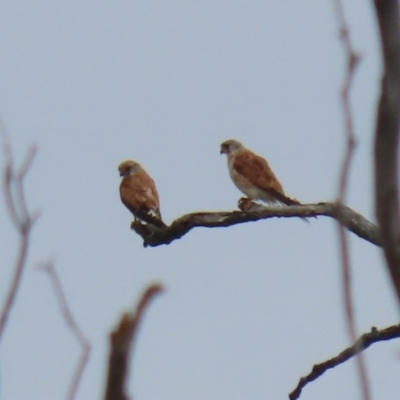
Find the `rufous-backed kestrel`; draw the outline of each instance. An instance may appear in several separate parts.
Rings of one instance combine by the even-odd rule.
[[[166,226],[161,217],[159,198],[155,184],[153,180],[142,167],[138,162],[132,160],[128,160],[121,163],[118,167],[119,173],[123,177],[120,186],[120,196],[123,203],[132,213],[136,218],[147,223],[155,226],[161,228]]]

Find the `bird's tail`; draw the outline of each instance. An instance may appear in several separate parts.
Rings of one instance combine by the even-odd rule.
[[[277,191],[274,191],[274,197],[280,202],[288,206],[298,205],[302,205],[302,203],[298,201],[298,200],[292,197],[290,197],[284,194]],[[300,219],[309,224],[310,224],[309,217],[300,217]],[[311,217],[314,218],[318,218],[315,216]]]

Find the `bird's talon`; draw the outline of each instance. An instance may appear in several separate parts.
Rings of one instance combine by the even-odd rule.
[[[138,227],[142,225],[145,225],[141,223],[141,221],[135,218],[131,223],[131,229],[135,229],[133,228]]]
[[[255,204],[251,199],[243,197],[244,198],[240,198],[238,202],[238,208],[242,211],[250,211],[255,205]]]

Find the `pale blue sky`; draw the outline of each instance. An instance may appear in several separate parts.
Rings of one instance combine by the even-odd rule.
[[[149,308],[135,351],[131,392],[139,400],[283,399],[312,365],[337,354],[349,343],[344,323],[336,226],[329,218],[314,219],[310,226],[296,219],[263,221],[224,229],[197,229],[169,246],[143,249],[141,239],[129,230],[131,215],[119,201],[117,164],[128,157],[140,161],[157,182],[163,217],[167,223],[189,211],[234,210],[240,194],[228,177],[225,157],[219,155],[219,142],[234,137],[267,159],[288,193],[306,203],[335,199],[340,164],[345,143],[339,93],[345,66],[332,6],[330,1],[124,1],[50,1],[4,0],[0,2],[0,113],[11,137],[17,160],[21,160],[27,147],[34,142],[40,148],[26,183],[30,207],[42,209],[43,214],[34,230],[29,261],[19,296],[1,345],[0,400],[63,400],[80,348],[63,323],[47,277],[34,269],[36,264],[53,256],[72,310],[93,348],[77,399],[100,399],[104,388],[109,333],[123,310],[131,307],[148,282],[163,281],[168,291]],[[351,97],[359,143],[352,168],[348,204],[369,218],[373,218],[372,187],[372,140],[380,66],[376,26],[370,2],[355,0],[345,2],[355,48],[363,54]],[[351,236],[358,332],[394,324],[397,318],[393,294],[378,248]],[[379,344],[367,351],[367,365],[375,398],[392,400],[400,397],[398,342]],[[359,390],[353,361],[324,375],[304,390],[303,400],[358,398]],[[0,295],[8,288],[17,239],[1,202],[0,213],[1,254]]]

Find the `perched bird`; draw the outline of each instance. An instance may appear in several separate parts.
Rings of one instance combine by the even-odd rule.
[[[157,227],[161,228],[166,226],[161,217],[160,210],[158,193],[155,184],[153,180],[142,167],[140,164],[132,160],[128,160],[121,163],[118,167],[119,173],[123,177],[120,186],[120,195],[122,203],[131,211],[135,218]]]
[[[221,144],[220,154],[226,153],[227,157],[229,172],[232,180],[239,190],[245,194],[248,198],[256,200],[261,200],[270,204],[298,205],[302,203],[290,197],[285,194],[282,186],[269,166],[268,162],[263,158],[257,155],[243,146],[239,141],[233,140],[227,140]]]

